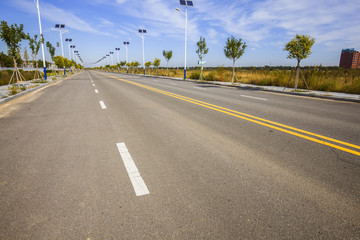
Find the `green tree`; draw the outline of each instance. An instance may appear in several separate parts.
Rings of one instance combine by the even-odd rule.
[[[202,76],[203,68],[204,64],[202,63],[204,55],[208,54],[209,48],[207,48],[207,45],[205,40],[206,39],[201,36],[199,41],[197,43],[198,50],[197,48],[196,53],[198,54],[201,64],[200,80],[202,81]]]
[[[46,44],[46,46],[50,54],[52,61],[55,55],[55,51],[56,49],[51,43],[47,41]]]
[[[145,63],[145,67],[147,67],[149,71],[149,75],[150,73],[150,67],[152,64],[152,62],[150,61],[146,62]]]
[[[288,51],[288,55],[287,58],[292,59],[296,59],[297,61],[295,84],[294,88],[296,92],[296,90],[298,85],[298,80],[300,69],[300,64],[301,60],[306,58],[312,53],[311,50],[312,47],[315,42],[315,39],[310,37],[309,35],[302,35],[296,34],[296,36],[290,41],[286,44],[283,50]]]
[[[32,54],[33,61],[35,62],[35,67],[37,70],[35,70],[35,72],[34,79],[41,78],[42,76],[38,70],[38,64],[36,57],[37,57],[40,47],[40,46],[44,41],[42,34],[39,39],[38,41],[37,37],[38,39],[38,35],[36,33],[32,39],[29,35],[27,37],[29,41],[29,46],[31,50]]]
[[[23,30],[23,24],[17,25],[18,24],[11,25],[9,26],[6,21],[1,21],[0,26],[0,38],[6,43],[8,50],[8,55],[13,59],[14,67],[15,68],[14,73],[10,80],[10,84],[12,80],[15,73],[17,82],[22,80],[23,78],[20,72],[17,67],[17,59],[21,59],[20,54],[20,45],[21,41],[26,39],[27,37]]]
[[[169,75],[168,72],[168,63],[171,58],[172,58],[172,54],[173,54],[172,50],[167,51],[163,50],[163,55],[167,62],[167,75]]]
[[[156,58],[155,58],[153,62],[153,64],[155,68],[155,75],[157,75],[157,69],[159,68],[161,61],[160,59]]]
[[[54,64],[55,64],[57,68],[63,68],[64,64],[65,66],[65,61],[63,57],[58,55],[58,56],[53,57]]]
[[[24,58],[26,67],[29,67],[29,57],[26,46],[25,48],[24,53]]]
[[[243,54],[244,53],[247,46],[245,42],[242,42],[242,40],[240,37],[239,40],[232,36],[226,40],[226,45],[224,48],[224,52],[225,56],[233,61],[232,84],[234,82],[235,72],[235,64],[236,60],[240,58]]]
[[[12,67],[13,65],[13,59],[6,54],[2,52],[0,54],[0,67]],[[19,61],[18,62],[19,64]]]
[[[126,66],[126,61],[120,61],[119,65],[122,67]]]

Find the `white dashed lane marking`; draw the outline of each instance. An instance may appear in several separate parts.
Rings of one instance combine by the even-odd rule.
[[[150,193],[144,181],[140,175],[139,171],[134,162],[124,142],[121,143],[117,143],[118,150],[122,158],[124,164],[127,171],[132,184],[135,191],[136,196],[140,196],[145,195]]]

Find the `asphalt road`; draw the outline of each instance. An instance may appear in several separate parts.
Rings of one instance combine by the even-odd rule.
[[[360,239],[360,104],[354,103],[292,96],[254,90],[225,87],[185,81],[95,72],[84,72],[70,78],[9,102],[0,106],[0,239],[82,239],[86,240],[105,239]]]

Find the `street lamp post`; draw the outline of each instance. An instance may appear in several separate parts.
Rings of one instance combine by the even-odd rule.
[[[118,66],[119,62],[119,54],[120,48],[115,48],[115,49],[117,53],[117,61],[118,73],[119,71],[119,64]]]
[[[64,56],[63,43],[62,38],[62,34],[67,32],[67,30],[64,31],[64,32],[60,29],[64,29],[65,28],[65,24],[55,24],[55,28],[58,28],[59,29],[60,41],[62,53],[63,58]]]
[[[187,7],[189,6],[193,6],[193,1],[191,0],[180,0],[180,5],[186,6],[185,7],[185,40],[185,52],[184,69],[184,80],[186,80],[186,76],[187,58],[187,26],[188,20]],[[176,10],[182,13],[184,13],[178,8],[176,8]]]
[[[43,64],[44,72],[44,76],[45,80],[47,80],[46,65],[45,56],[44,45],[43,40],[41,44],[42,52]],[[42,30],[41,21],[39,5],[39,1],[37,0],[36,1],[34,0],[37,8],[38,15],[39,27],[40,33],[40,37],[42,37]]]
[[[62,54],[63,59],[64,57],[64,52],[63,47],[62,34],[67,32],[67,31],[66,29],[63,33],[61,29],[65,28],[65,24],[55,24],[55,28],[58,28],[59,30],[60,39]],[[66,75],[65,65],[64,68],[64,75]]]
[[[128,65],[127,67],[128,59],[128,48],[129,42],[123,42],[124,46],[125,44],[126,52],[126,62],[127,74],[128,72]]]
[[[110,65],[110,60],[109,56],[111,55],[107,54],[106,53],[107,61],[107,65]]]
[[[111,62],[111,66],[115,65],[113,63],[113,56],[114,52],[110,52]]]
[[[72,59],[75,60],[74,52],[75,50],[74,51],[75,45],[71,45],[70,48],[73,49],[72,52]],[[70,54],[70,56],[71,56],[71,55]]]
[[[148,32],[144,29],[140,29],[137,31],[141,34],[140,36],[142,39],[142,47],[143,63],[143,73],[145,76],[145,64],[144,49],[144,36],[143,34]]]
[[[68,42],[69,53],[69,57],[71,61],[72,59],[70,48],[70,45],[72,41],[72,39],[66,38],[65,41]]]

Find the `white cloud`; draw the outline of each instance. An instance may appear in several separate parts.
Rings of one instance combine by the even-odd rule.
[[[359,42],[360,34],[360,15],[358,14],[360,10],[360,5],[356,4],[351,0],[319,0],[315,1],[311,0],[276,0],[254,1],[235,1],[231,3],[219,2],[204,0],[198,0],[194,7],[200,15],[199,18],[201,18],[209,24],[221,28],[227,33],[237,35],[243,38],[247,41],[254,43],[271,39],[290,39],[295,33],[308,34],[316,38],[317,43],[322,43],[326,45],[342,44],[342,42],[347,42],[350,44],[355,44]]]
[[[74,14],[68,11],[66,11],[51,4],[46,3],[42,3],[40,7],[41,13],[41,17],[50,21],[54,23],[60,23],[65,24],[67,28],[71,28],[79,31],[108,36],[113,36],[112,34],[100,31],[90,26],[86,21],[81,19]],[[23,0],[15,0],[14,3],[15,6],[26,12],[36,14],[36,8],[35,4],[31,1],[30,2]],[[107,22],[104,18],[102,23]],[[106,23],[109,24],[109,22]],[[42,11],[45,10],[47,11]]]

